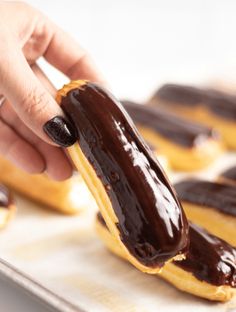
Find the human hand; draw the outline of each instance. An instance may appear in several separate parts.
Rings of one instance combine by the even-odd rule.
[[[30,66],[36,62],[39,57],[43,56],[47,61],[66,75],[71,79],[88,79],[93,81],[102,82],[102,77],[95,68],[91,60],[84,50],[69,36],[40,12],[25,3],[0,1],[0,39],[1,43],[0,48],[1,63],[0,68],[0,93],[5,99],[0,107],[0,153],[20,167],[31,173],[38,173],[46,171],[49,176],[57,180],[62,180],[71,176],[72,168],[64,150],[58,146],[66,147],[74,143],[75,139],[73,128],[65,117],[62,111],[54,99],[41,83],[33,72]]]

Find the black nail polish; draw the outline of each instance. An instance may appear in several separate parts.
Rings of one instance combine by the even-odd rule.
[[[46,134],[56,143],[61,146],[66,147],[73,145],[76,142],[77,138],[76,131],[70,122],[69,122],[62,117],[60,116],[56,116],[44,124],[43,128]]]

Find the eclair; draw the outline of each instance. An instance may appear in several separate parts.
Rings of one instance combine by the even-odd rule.
[[[188,219],[197,224],[203,227],[215,235],[223,239],[232,245],[236,247],[236,185],[231,185],[223,183],[199,180],[185,180],[174,185],[178,196],[182,204]]]
[[[167,281],[172,285],[181,290],[196,296],[215,301],[229,301],[236,293],[236,249],[224,241],[209,233],[202,228],[194,224],[190,223],[189,230],[190,243],[188,252],[185,259],[181,261],[174,261],[166,263],[158,275]],[[101,215],[98,213],[96,220],[96,229],[99,236],[111,252],[126,260],[126,255],[117,243],[114,237],[109,231]]]
[[[200,124],[194,123],[170,113],[166,112],[162,109],[145,105],[139,105],[129,101],[122,101],[122,103],[136,125],[143,137],[154,146],[159,146],[162,151],[167,157],[173,169],[187,171],[202,169],[211,164],[222,152],[222,147],[218,133],[212,129]]]
[[[217,129],[221,134],[226,146],[232,149],[236,149],[236,142],[235,138],[236,134],[236,96],[212,89],[202,89],[190,86],[171,84],[165,84],[156,92],[149,102],[150,105],[159,106],[185,117],[200,122]]]
[[[0,229],[4,228],[12,218],[14,215],[16,210],[16,206],[14,200],[12,192],[3,184],[1,182],[0,187]]]
[[[70,83],[59,90],[56,98],[68,118],[74,125],[77,136],[77,142],[67,150],[72,160],[84,179],[94,197],[110,231],[130,262],[143,272],[152,273],[157,273],[167,260],[183,258],[188,244],[188,223],[180,204],[173,189],[155,157],[139,134],[132,121],[119,101],[114,98],[110,93],[100,86],[88,81],[78,80]]]
[[[80,212],[83,208],[84,201],[81,195],[83,191],[81,187],[83,184],[82,178],[78,175],[76,175],[62,182],[54,181],[48,178],[45,174],[41,174],[31,175],[20,169],[2,157],[0,157],[0,181],[2,182],[15,191],[34,201],[42,204],[56,211],[67,214],[75,214]]]
[[[236,166],[232,167],[221,173],[218,180],[223,183],[235,185],[236,187]]]

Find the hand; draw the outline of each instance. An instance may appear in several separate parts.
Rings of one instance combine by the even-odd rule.
[[[49,20],[41,13],[27,4],[19,2],[2,2],[0,4],[0,55],[1,59],[0,68],[0,93],[5,99],[0,107],[0,153],[20,167],[31,173],[40,173],[46,171],[49,176],[57,180],[62,180],[71,176],[72,167],[64,151],[60,146],[66,147],[74,143],[75,139],[73,129],[54,99],[37,78],[31,67],[41,55],[51,64],[72,79],[88,79],[93,81],[102,82],[101,76],[95,68],[91,60],[84,50],[67,34]]]

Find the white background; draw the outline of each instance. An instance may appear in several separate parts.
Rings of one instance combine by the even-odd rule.
[[[141,101],[145,100],[158,85],[167,81],[191,83],[207,83],[220,80],[236,81],[236,0],[198,0],[194,1],[186,0],[173,1],[167,0],[128,0],[115,1],[109,0],[49,1],[40,1],[29,1],[35,6],[39,8],[70,33],[89,51],[109,82],[115,94],[119,97],[128,97]],[[22,311],[37,311],[30,303],[26,304],[20,295],[8,286],[0,282],[0,293],[1,311],[7,312]],[[64,78],[58,75],[50,69],[46,69],[55,84],[59,87],[65,82]]]
[[[122,97],[131,97],[138,100],[143,100],[148,97],[158,84],[168,81],[174,81],[202,83],[220,79],[236,80],[236,2],[232,0],[180,0],[176,1],[166,0],[116,0],[42,1],[31,1],[31,3],[38,7],[71,34],[89,51],[109,82],[115,94]],[[60,87],[64,80],[60,80],[53,76],[53,80]]]

